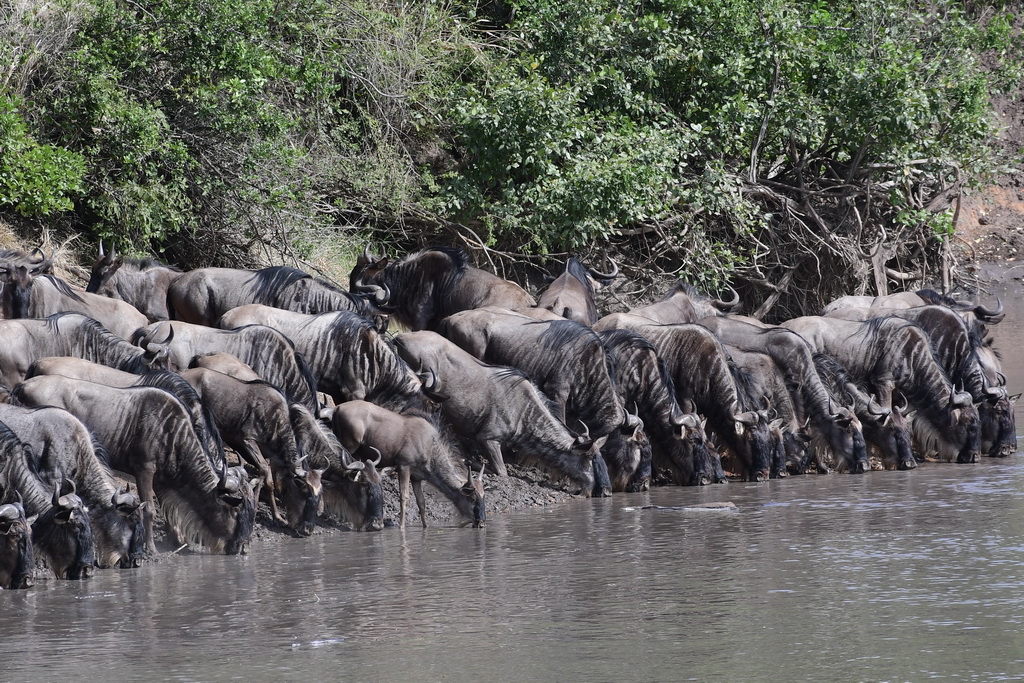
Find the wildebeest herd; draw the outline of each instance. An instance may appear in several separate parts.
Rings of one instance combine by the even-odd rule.
[[[465,252],[449,248],[429,248],[393,261],[364,250],[350,276],[349,291],[293,268],[179,270],[152,260],[125,260],[101,247],[87,289],[75,289],[48,272],[53,262],[40,251],[0,253],[0,330],[0,586],[7,589],[31,586],[37,556],[59,578],[84,578],[97,567],[133,567],[156,553],[154,523],[159,519],[176,542],[230,554],[243,552],[252,538],[258,500],[266,500],[273,518],[307,536],[326,512],[359,531],[384,528],[382,475],[395,469],[399,482],[399,524],[404,526],[411,488],[426,527],[423,481],[438,489],[473,527],[486,521],[484,476],[507,477],[506,458],[541,465],[587,497],[647,489],[651,484],[714,485],[733,477],[752,481],[815,472],[914,468],[922,459],[973,463],[982,455],[1001,458],[1016,450],[1013,402],[986,327],[1002,320],[1002,312],[923,290],[882,297],[843,297],[817,315],[770,325],[738,314],[739,296],[714,300],[679,282],[657,303],[599,318],[595,292],[618,276],[617,266],[602,274],[573,258],[536,300],[521,286],[469,265]],[[391,337],[388,322],[410,331]]]

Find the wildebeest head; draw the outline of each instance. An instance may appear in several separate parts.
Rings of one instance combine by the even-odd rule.
[[[30,523],[26,518],[24,508],[20,503],[8,503],[0,506],[0,589],[15,589],[28,588],[34,586],[34,571],[35,565]]]
[[[353,461],[344,467],[343,471],[330,470],[325,474],[323,491],[326,508],[344,519],[356,531],[378,531],[384,529],[384,501],[381,475],[377,467],[380,461],[379,457],[377,460]]]
[[[123,264],[123,258],[116,254],[116,250],[112,248],[110,252],[106,254],[102,240],[99,243],[98,256],[92,267],[90,279],[85,291],[92,293],[98,293],[102,285],[112,277]]]
[[[142,505],[138,496],[125,487],[120,487],[111,495],[110,506],[104,509],[92,508],[90,512],[97,549],[97,566],[102,567],[118,566],[122,568],[140,567],[145,555],[145,531]]]
[[[356,264],[350,274],[350,291],[359,291],[378,274],[388,265],[389,261],[387,257],[379,257],[372,254],[371,250],[371,245],[368,243],[363,252],[357,259]]]
[[[174,489],[166,489],[158,494],[164,518],[180,542],[193,542],[206,547],[212,552],[222,552],[229,555],[245,553],[252,533],[255,519],[255,488],[261,483],[259,478],[250,481],[242,466],[229,467],[222,462],[212,498],[204,498],[200,508],[195,502],[184,499],[181,493]]]
[[[33,537],[39,546],[53,549],[47,558],[57,578],[77,580],[87,578],[91,575],[95,562],[94,539],[88,514],[83,501],[76,493],[74,481],[62,480],[54,489],[50,508],[40,514],[32,526]]]

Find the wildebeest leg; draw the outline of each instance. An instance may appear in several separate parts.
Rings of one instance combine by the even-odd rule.
[[[400,466],[398,469],[399,473],[399,504],[400,508],[399,513],[399,527],[404,529],[406,520],[407,505],[410,491],[411,471],[409,467]]]
[[[156,498],[153,484],[155,473],[155,465],[143,467],[136,475],[136,481],[140,495],[144,504],[143,517],[146,542],[146,552],[151,557],[155,557],[157,553],[153,529],[156,506]]]
[[[276,488],[272,470],[269,461],[263,454],[259,446],[253,440],[247,439],[242,443],[242,457],[259,471],[263,482],[258,484],[255,493],[255,499],[259,500],[260,491],[265,487],[268,492],[269,503],[273,519],[279,523],[287,525],[287,521],[278,509],[276,498]]]
[[[489,458],[498,477],[508,477],[507,469],[503,460],[500,443],[497,441],[489,440],[482,442],[482,446],[486,451]]]
[[[412,480],[412,486],[420,514],[422,527],[425,529],[428,527],[426,506],[425,497],[422,488],[422,480]]]

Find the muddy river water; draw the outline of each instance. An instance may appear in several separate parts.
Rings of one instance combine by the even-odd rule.
[[[247,557],[175,555],[133,570],[103,570],[86,582],[41,581],[32,590],[0,592],[0,681],[114,678],[118,680],[442,680],[717,681],[1024,680],[1024,455],[971,465],[926,464],[913,471],[798,477],[764,483],[653,491],[495,515],[485,528],[386,529],[379,533],[328,533],[305,539],[256,541]],[[1007,298],[1008,318],[995,330],[1012,391],[1024,390],[1024,302],[1019,285]],[[686,509],[713,501],[731,501],[735,509]]]

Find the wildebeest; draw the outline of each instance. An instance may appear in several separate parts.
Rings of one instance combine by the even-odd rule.
[[[154,258],[134,259],[125,260],[122,256],[118,256],[113,248],[106,254],[100,241],[98,257],[92,267],[90,280],[86,288],[86,292],[124,301],[133,306],[151,322],[169,319],[170,315],[167,301],[170,284],[183,273],[180,269],[160,262]]]
[[[751,406],[747,406],[737,386],[737,368],[719,339],[705,327],[694,324],[658,324],[647,318],[624,313],[616,313],[602,318],[594,328],[599,330],[630,329],[638,332],[650,341],[665,364],[675,386],[678,402],[684,411],[699,413],[707,418],[706,427],[713,432],[720,446],[728,447],[742,465],[742,476],[757,481],[768,480],[775,450],[766,416]],[[711,481],[723,481],[725,477],[718,459],[713,456],[711,464],[716,468]]]
[[[885,409],[831,356],[820,352],[814,354],[814,362],[819,374],[832,393],[852,407],[862,425],[865,441],[870,451],[881,461],[883,468],[904,470],[916,468],[917,462],[912,450],[912,441],[908,426],[900,408],[895,406]]]
[[[475,442],[484,449],[499,476],[507,476],[502,454],[503,446],[518,453],[523,458],[555,469],[581,485],[585,495],[603,495],[604,489],[611,489],[611,482],[597,479],[593,462],[605,441],[574,433],[553,413],[558,409],[522,372],[513,368],[486,364],[443,337],[429,330],[399,335],[395,344],[404,359],[419,370],[432,373],[437,377],[437,390],[447,398],[441,403],[441,410],[446,420],[458,434]]]
[[[61,479],[51,488],[39,477],[32,464],[34,458],[31,447],[23,443],[8,426],[0,422],[0,500],[8,501],[17,500],[23,503],[25,514],[34,519],[31,523],[31,535],[35,549],[58,578],[75,580],[89,578],[95,563],[93,534],[85,504],[77,494],[74,482]]]
[[[292,340],[316,377],[319,389],[330,395],[338,403],[351,400],[366,400],[399,412],[424,415],[430,412],[422,381],[399,356],[390,340],[367,319],[347,311],[311,315],[292,312],[259,305],[246,305],[225,313],[219,324],[226,329],[235,329],[256,323],[274,328]]]
[[[425,249],[392,262],[388,259],[373,256],[367,246],[350,275],[350,289],[359,291],[368,286],[385,286],[390,293],[389,310],[396,321],[410,330],[435,330],[442,319],[460,311],[492,306],[515,309],[535,306],[535,300],[518,285],[488,272],[469,266],[466,253],[458,249],[443,247]]]
[[[816,349],[833,357],[878,398],[880,405],[887,409],[893,406],[893,391],[898,390],[909,403],[913,413],[906,414],[922,455],[934,455],[945,460],[956,458],[958,462],[975,462],[979,454],[980,440],[978,413],[969,394],[957,391],[935,358],[927,334],[915,324],[897,317],[875,318],[863,323],[824,317],[807,316],[784,322],[783,326],[797,332]]]
[[[211,407],[205,405],[195,390],[177,374],[162,368],[154,368],[142,373],[131,373],[87,360],[74,357],[44,357],[33,362],[25,377],[44,375],[57,375],[123,388],[135,386],[149,386],[165,390],[180,400],[189,413],[194,431],[212,460],[218,461],[224,459],[223,444]]]
[[[923,289],[913,292],[901,292],[873,297],[869,296],[846,296],[840,297],[826,305],[822,310],[821,315],[828,315],[843,308],[861,308],[882,309],[911,308],[928,305],[939,305],[948,307],[963,316],[974,317],[985,323],[996,324],[1004,318],[1003,307],[998,298],[996,309],[990,309],[985,306],[971,302],[959,301],[930,289]]]
[[[811,447],[813,436],[808,430],[810,423],[804,416],[806,412],[799,394],[791,394],[781,370],[770,355],[759,352],[747,351],[725,344],[730,357],[740,370],[736,373],[738,390],[748,395],[745,401],[771,417],[770,427],[777,442],[771,469],[771,477],[784,477],[790,473],[805,474],[813,456],[818,472],[825,473],[838,464],[849,464],[828,459],[831,448]]]
[[[436,428],[423,418],[412,416],[403,416],[365,401],[351,401],[338,406],[330,414],[332,428],[344,447],[351,453],[373,449],[379,453],[384,466],[393,466],[398,470],[400,486],[400,503],[399,526],[404,528],[409,492],[411,483],[420,512],[422,527],[427,528],[426,506],[421,486],[424,480],[436,488],[451,501],[462,515],[468,518],[474,527],[480,527],[486,519],[482,468],[477,479],[468,468],[466,478],[460,473],[461,467]]]
[[[11,387],[24,379],[32,363],[42,357],[68,356],[82,358],[140,375],[166,363],[167,347],[157,343],[149,343],[141,348],[108,331],[96,321],[81,314],[59,313],[44,319],[24,319],[0,321],[0,335],[6,342],[0,346],[0,385]]]
[[[202,353],[221,352],[231,354],[252,368],[261,378],[283,391],[289,400],[301,403],[315,413],[318,409],[317,383],[306,362],[297,352],[291,340],[277,330],[261,325],[249,325],[238,329],[223,330],[177,321],[166,321],[152,324],[140,330],[133,341],[140,345],[163,344],[167,351],[168,366],[173,370],[188,368],[194,358]]]
[[[603,330],[599,335],[607,351],[614,359],[613,366],[619,391],[626,405],[635,404],[645,430],[651,441],[655,467],[669,471],[674,482],[683,485],[705,485],[712,482],[715,470],[704,431],[697,417],[691,413],[684,413],[677,401],[674,384],[668,369],[649,340],[633,330]]]
[[[828,317],[859,321],[891,315],[913,322],[928,335],[936,358],[955,386],[971,394],[978,410],[981,423],[982,453],[993,456],[1007,455],[1016,448],[1015,421],[1012,402],[999,373],[997,361],[991,349],[991,339],[985,340],[985,326],[973,316],[966,319],[947,306],[934,304],[909,308],[843,308],[831,312]]]
[[[636,433],[640,419],[628,412],[619,395],[609,357],[598,335],[587,326],[568,320],[538,320],[504,309],[487,307],[454,314],[443,321],[438,331],[468,352],[486,362],[511,366],[523,371],[559,408],[557,416],[573,429],[578,422],[584,425],[593,438],[610,435],[615,430],[620,430],[628,437]],[[599,470],[605,467],[604,458],[594,458],[594,464]],[[623,447],[629,447],[628,441],[621,440]]]
[[[66,282],[52,275],[33,276],[26,268],[19,266],[13,270],[3,292],[5,311],[9,306],[11,318],[44,318],[57,313],[70,312],[83,314],[100,322],[105,328],[122,338],[127,339],[139,328],[149,323],[147,317],[126,302],[82,291],[73,290]]]
[[[333,311],[345,310],[369,317],[380,312],[378,306],[387,302],[388,294],[385,289],[376,286],[363,288],[372,290],[372,294],[353,294],[297,269],[284,266],[275,266],[256,271],[221,268],[203,268],[187,272],[175,280],[169,288],[169,300],[172,306],[173,318],[190,323],[214,326],[224,313],[233,308],[248,304],[261,304],[302,313],[316,314]]]
[[[21,441],[31,446],[31,464],[47,488],[53,489],[63,480],[75,482],[78,494],[87,506],[94,540],[96,564],[100,567],[138,567],[144,556],[144,539],[143,514],[138,497],[121,486],[105,463],[106,454],[101,444],[96,441],[82,422],[66,411],[55,407],[31,408],[0,402],[0,420],[12,430]]]
[[[613,270],[607,274],[598,272],[592,268],[586,269],[576,257],[569,257],[564,272],[554,279],[539,297],[537,307],[548,310],[564,318],[572,320],[591,326],[599,319],[595,300],[596,292],[600,287],[608,286],[618,274],[618,266],[612,261]]]
[[[713,332],[724,343],[746,351],[766,353],[781,370],[803,420],[809,420],[808,427],[816,438],[812,442],[812,449],[828,448],[844,470],[856,473],[864,473],[870,469],[862,430],[856,415],[832,397],[814,367],[812,348],[799,335],[788,329],[773,327],[762,327],[723,316],[713,316],[698,321]]]
[[[153,520],[158,495],[163,518],[175,537],[182,543],[197,543],[213,552],[236,554],[244,551],[252,531],[255,515],[253,492],[242,467],[228,467],[226,462],[213,462],[195,434],[188,412],[179,400],[165,391],[151,387],[117,388],[53,375],[30,378],[16,387],[14,396],[26,405],[51,405],[64,408],[80,419],[107,449],[112,467],[135,476],[144,504],[147,552],[156,554]]]
[[[739,294],[733,289],[731,300],[712,299],[699,293],[695,288],[687,283],[680,281],[672,287],[660,301],[646,306],[631,309],[629,313],[661,323],[691,323],[706,317],[726,315],[738,309],[740,304]]]
[[[488,307],[460,312],[445,319],[438,332],[474,356],[486,362],[515,367],[526,373],[561,409],[560,417],[571,425],[570,420],[578,420],[587,425],[591,434],[596,437],[607,435],[617,428],[632,430],[636,425],[636,418],[629,415],[617,392],[608,357],[600,338],[594,331],[582,324],[567,320],[541,321],[501,308]]]
[[[194,368],[180,371],[180,376],[193,387],[212,412],[225,441],[247,462],[258,470],[267,486],[271,511],[274,518],[304,536],[310,535],[315,527],[321,496],[320,474],[329,466],[327,461],[312,462],[301,453],[291,424],[289,402],[278,389],[261,380],[245,382],[212,370]],[[278,508],[275,494],[281,495],[287,517],[282,516]]]
[[[26,518],[23,505],[19,502],[0,503],[0,589],[20,589],[29,588],[34,585],[34,575],[35,563],[30,524]]]
[[[356,531],[378,531],[384,528],[382,478],[376,467],[379,461],[358,461],[345,449],[330,428],[301,405],[293,402],[290,407],[290,419],[301,454],[318,468],[326,461],[326,469],[321,473],[323,509],[326,513],[338,517]]]

